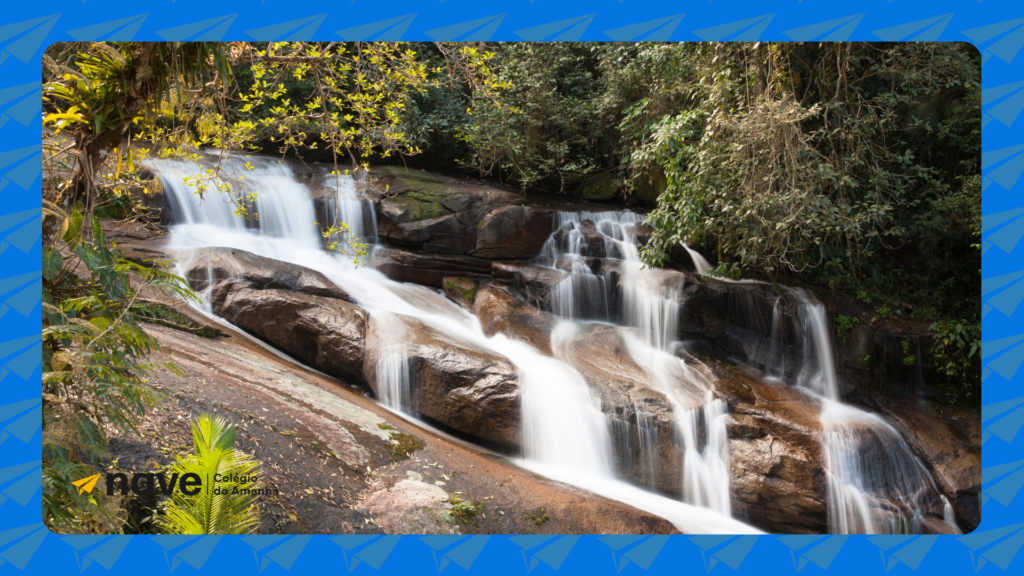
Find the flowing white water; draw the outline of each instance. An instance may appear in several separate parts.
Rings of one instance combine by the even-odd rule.
[[[790,288],[785,291],[798,303],[797,312],[804,331],[804,365],[798,376],[797,385],[810,391],[822,400],[820,419],[823,430],[823,448],[826,467],[829,531],[835,534],[874,534],[919,533],[923,517],[933,509],[938,495],[933,478],[899,433],[881,417],[841,403],[839,385],[834,362],[831,339],[824,307],[811,293],[802,289]]]
[[[632,359],[647,373],[649,383],[669,400],[676,418],[677,434],[683,446],[683,498],[688,503],[712,509],[726,515],[731,514],[728,442],[725,426],[726,402],[714,399],[713,384],[675,355],[683,285],[665,285],[663,277],[653,270],[645,270],[637,249],[635,227],[643,221],[642,215],[626,211],[601,212],[558,212],[555,223],[556,231],[546,243],[537,261],[568,271],[570,275],[556,286],[552,293],[552,312],[566,318],[577,318],[586,307],[580,303],[608,300],[611,279],[592,273],[583,256],[594,253],[582,231],[592,223],[594,231],[603,243],[607,257],[621,261],[622,322],[636,330],[625,339]],[[640,449],[651,451],[635,459],[647,463],[655,462],[660,449],[643,423],[638,420],[636,428]],[[694,261],[705,261],[697,253]],[[610,320],[607,314],[596,319]]]
[[[375,270],[354,267],[348,257],[323,251],[308,188],[297,182],[286,165],[266,162],[249,171],[236,166],[245,176],[247,189],[259,193],[257,227],[249,227],[234,213],[234,205],[210,191],[203,202],[182,181],[182,177],[200,175],[201,167],[191,162],[155,159],[147,164],[160,175],[177,220],[168,247],[178,251],[179,260],[186,261],[192,248],[218,246],[235,248],[317,270],[343,289],[371,315],[371,328],[378,338],[384,338],[376,366],[378,387],[384,404],[394,410],[408,410],[415,376],[409,372],[402,330],[391,325],[398,315],[408,316],[465,343],[508,358],[517,369],[521,387],[525,458],[520,464],[556,480],[565,482],[666,518],[686,533],[757,533],[755,529],[716,511],[697,507],[656,495],[616,479],[611,468],[611,444],[606,420],[581,375],[568,364],[545,356],[526,344],[500,335],[488,339],[477,319],[436,292],[420,286],[395,283]],[[362,228],[362,212],[344,207],[340,194],[332,218],[346,222],[353,232]],[[558,327],[556,337],[567,328]]]
[[[695,271],[699,274],[703,274],[704,272],[713,268],[707,260],[700,253],[693,249],[687,243],[681,243],[690,256],[695,268]]]

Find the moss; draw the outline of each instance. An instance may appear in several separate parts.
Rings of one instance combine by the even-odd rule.
[[[462,499],[456,494],[452,494],[447,502],[451,505],[451,514],[460,525],[468,525],[474,522],[478,513],[486,509],[486,507],[483,503],[475,502],[470,498]]]
[[[423,448],[423,443],[413,436],[405,433],[393,432],[390,438],[391,442],[386,445],[394,460],[400,460],[407,459],[414,452]]]
[[[603,172],[590,177],[584,181],[579,190],[580,194],[587,200],[609,200],[614,198],[618,193],[618,186],[613,176],[607,172]]]
[[[472,280],[464,278],[457,278],[459,279],[447,280],[444,283],[445,287],[458,291],[468,302],[472,302],[479,287],[478,283]]]
[[[539,529],[550,520],[550,518],[545,508],[542,507],[528,514],[523,516],[523,520],[527,522],[528,530],[531,534]]]
[[[444,206],[443,201],[448,194],[448,189],[443,183],[421,182],[400,177],[399,181],[407,190],[393,199],[404,204],[405,221],[416,221],[439,217],[451,212]]]

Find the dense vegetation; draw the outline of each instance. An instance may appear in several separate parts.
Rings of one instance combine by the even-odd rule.
[[[189,293],[164,270],[132,266],[107,249],[94,217],[118,202],[118,190],[101,181],[105,169],[121,183],[137,177],[137,158],[122,144],[124,137],[154,141],[163,154],[190,155],[196,146],[272,151],[335,164],[340,171],[381,162],[407,162],[435,170],[459,171],[512,184],[527,194],[575,194],[647,208],[654,236],[642,255],[651,266],[674,266],[679,242],[693,243],[718,264],[716,274],[756,276],[821,286],[934,323],[933,359],[957,401],[980,386],[980,56],[970,45],[916,43],[492,44],[288,43],[60,43],[46,50],[43,74],[47,126],[71,135],[75,156],[74,173],[47,181],[44,198],[44,516],[49,523],[88,531],[110,519],[70,485],[105,457],[105,427],[132,428],[157,397],[144,387],[145,355],[157,345],[137,324],[146,313],[143,292]],[[324,234],[344,239],[345,229],[329,225]],[[240,215],[246,216],[246,198],[233,196]],[[200,191],[219,180],[198,178]]]

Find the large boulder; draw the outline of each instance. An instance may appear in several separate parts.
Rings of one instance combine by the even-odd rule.
[[[607,248],[605,245],[605,237],[598,231],[594,222],[590,220],[585,219],[580,222],[579,231],[583,238],[583,243],[581,250],[581,255],[597,258],[604,258],[607,254]]]
[[[362,382],[365,335],[369,315],[357,306],[343,300],[278,289],[263,289],[250,282],[224,278],[214,285],[210,297],[213,312],[240,328],[269,343],[299,360],[349,382]]]
[[[577,194],[587,200],[606,201],[615,199],[618,193],[618,186],[613,175],[608,172],[601,172],[586,179],[577,190]]]
[[[464,181],[434,173],[393,167],[380,167],[373,170],[379,179],[367,192],[375,197],[378,208],[378,235],[392,244],[439,254],[468,255],[477,250],[479,226],[489,212],[497,207],[526,204],[525,199],[520,194]]]
[[[525,259],[535,257],[540,251],[552,230],[553,213],[548,210],[528,206],[509,205],[496,208],[487,213],[479,224],[476,248],[473,254],[480,258],[503,259]]]
[[[472,311],[480,321],[484,332],[489,338],[500,332],[513,339],[526,342],[542,353],[548,356],[554,356],[551,346],[551,336],[556,320],[552,315],[520,302],[507,285],[495,282],[486,282],[480,286],[475,296]]]
[[[185,271],[185,276],[195,291],[202,291],[217,281],[225,279],[235,279],[245,281],[257,288],[286,290],[310,295],[342,300],[350,300],[349,295],[317,271],[298,265],[257,255],[240,249],[221,247],[211,247],[192,250],[178,257],[180,265]]]
[[[728,402],[731,413],[727,420],[732,478],[732,506],[734,513],[767,530],[785,533],[827,533],[826,475],[822,465],[820,411],[819,403],[800,392],[784,385],[766,383],[732,366],[714,360],[707,364],[715,376],[715,388],[719,395]]]
[[[431,254],[410,250],[381,246],[374,249],[371,262],[374,267],[389,278],[398,282],[409,282],[437,288],[443,288],[443,279],[448,276],[481,277],[490,276],[492,262],[472,257]]]
[[[472,346],[412,317],[381,314],[373,317],[366,341],[366,353],[363,367],[366,381],[380,398],[384,394],[388,379],[401,372],[387,363],[405,360],[408,378],[408,405],[402,407],[469,435],[514,451],[520,448],[520,389],[515,367],[504,357]]]
[[[874,403],[888,416],[890,421],[906,440],[914,452],[928,467],[940,490],[954,508],[958,524],[964,533],[974,530],[980,523],[981,450],[979,445],[956,429],[951,419],[940,414],[936,406],[929,402],[907,399],[876,397]]]

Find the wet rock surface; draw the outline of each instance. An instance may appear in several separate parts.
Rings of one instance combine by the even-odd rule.
[[[185,271],[185,276],[195,291],[202,291],[218,280],[229,279],[243,280],[260,289],[275,289],[286,290],[309,295],[342,300],[350,300],[349,295],[329,280],[322,273],[301,266],[257,255],[240,249],[217,247],[192,250],[180,257],[179,264]]]
[[[768,384],[737,368],[721,362],[712,362],[707,364],[714,374],[716,392],[729,403],[731,413],[727,422],[732,472],[732,502],[734,514],[770,531],[784,533],[827,533],[826,478],[822,464],[821,445],[820,404],[806,395],[783,384]]]
[[[486,277],[491,274],[491,261],[467,256],[449,256],[425,253],[418,251],[387,247],[377,247],[373,252],[371,258],[374,267],[389,278],[398,282],[409,282],[436,288],[443,288],[443,278],[456,275],[475,278]]]
[[[944,416],[939,413],[940,407],[930,402],[913,399],[887,398],[876,398],[875,403],[907,441],[916,455],[922,459],[931,472],[940,490],[953,506],[958,524],[965,534],[973,530],[980,524],[981,446],[955,428],[951,415]]]
[[[379,534],[384,533],[518,533],[555,534],[574,533],[665,534],[677,532],[669,522],[637,509],[544,479],[503,462],[498,456],[396,418],[347,385],[288,363],[232,330],[231,336],[208,339],[164,327],[145,326],[163,344],[163,351],[150,358],[154,361],[172,360],[185,371],[184,377],[159,369],[151,383],[169,398],[159,410],[151,411],[143,424],[143,438],[115,435],[110,446],[124,471],[146,471],[169,462],[169,454],[191,449],[189,421],[200,413],[213,411],[230,419],[238,428],[237,446],[260,461],[260,482],[279,491],[276,497],[258,497],[261,514],[259,533]],[[417,482],[415,493],[424,492],[437,516],[420,514],[412,507],[405,508],[408,514],[378,514],[379,504],[394,500],[383,494],[406,480]],[[419,444],[409,456],[393,454],[394,439],[401,435],[416,438]],[[473,505],[477,512],[471,516],[447,517],[452,501]]]
[[[649,387],[645,373],[630,356],[619,329],[606,325],[586,323],[573,327],[572,334],[566,333],[553,341],[552,334],[559,320],[549,313],[537,309],[517,299],[506,285],[494,282],[482,286],[478,293],[474,311],[488,336],[499,333],[530,344],[544,354],[564,360],[580,372],[599,401],[603,412],[608,416],[615,453],[615,469],[624,477],[643,485],[652,486],[668,494],[679,495],[682,490],[682,447],[675,431],[676,417],[664,394]],[[645,454],[643,447],[649,447],[653,441],[657,446],[656,455]]]
[[[518,377],[513,365],[504,357],[473,347],[411,317],[396,316],[393,321],[383,325],[375,319],[367,336],[364,367],[365,379],[380,398],[386,370],[387,343],[394,340],[395,321],[400,323],[404,334],[400,344],[404,349],[409,378],[409,408],[419,414],[466,434],[511,450],[517,450],[521,444]],[[382,330],[388,333],[387,339],[380,338]]]

